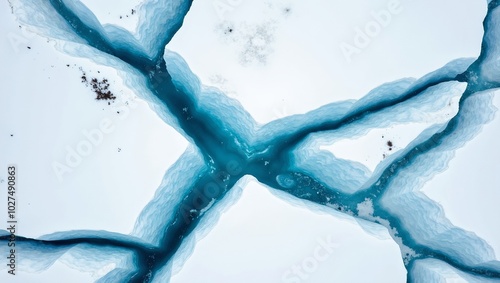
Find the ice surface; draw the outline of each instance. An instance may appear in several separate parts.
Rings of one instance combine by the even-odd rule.
[[[63,214],[50,227],[26,221],[34,229],[29,232],[18,231],[16,245],[22,257],[17,264],[25,271],[44,271],[62,262],[100,282],[165,282],[190,279],[181,267],[196,269],[190,258],[211,261],[206,254],[230,249],[210,246],[215,251],[207,251],[211,230],[223,229],[236,201],[244,194],[241,205],[249,205],[243,191],[258,186],[295,207],[322,214],[347,233],[357,233],[357,241],[348,245],[359,249],[348,256],[356,259],[375,247],[391,251],[380,263],[390,261],[395,273],[375,280],[403,280],[405,267],[407,282],[437,282],[455,278],[479,282],[500,281],[500,262],[491,243],[475,233],[447,218],[444,207],[421,191],[429,180],[447,169],[456,151],[472,140],[495,118],[493,99],[499,86],[498,49],[500,3],[490,0],[485,17],[484,5],[447,1],[423,13],[440,36],[453,43],[453,52],[434,47],[425,43],[428,36],[405,21],[418,15],[411,10],[420,4],[396,1],[380,2],[353,1],[342,8],[346,11],[362,11],[372,17],[361,26],[367,29],[386,15],[386,23],[379,23],[380,46],[370,40],[371,48],[346,55],[340,48],[329,53],[333,38],[356,38],[357,26],[354,34],[345,34],[345,23],[335,24],[346,17],[335,1],[323,7],[321,0],[306,4],[297,2],[236,1],[212,3],[217,20],[202,17],[208,2],[147,0],[136,4],[138,21],[125,26],[94,12],[96,2],[60,0],[19,0],[9,2],[18,22],[32,33],[48,38],[49,47],[37,36],[32,47],[41,47],[33,60],[47,61],[68,74],[64,78],[77,77],[92,88],[92,78],[111,81],[110,90],[122,99],[111,111],[98,112],[91,99],[56,97],[60,92],[40,96],[7,96],[9,104],[21,108],[25,100],[48,99],[65,105],[57,110],[35,107],[31,122],[42,128],[44,124],[71,117],[58,131],[19,133],[23,141],[33,140],[42,145],[54,144],[55,154],[46,154],[44,168],[52,168],[58,174],[35,174],[37,166],[27,167],[25,173],[34,176],[27,184],[43,188],[64,180],[73,193],[55,193],[41,189],[39,194],[52,194]],[[301,251],[305,259],[280,261],[272,271],[264,271],[269,262],[260,267],[261,273],[245,268],[241,273],[208,279],[220,282],[240,276],[263,282],[300,282],[309,278],[317,282],[361,280],[362,271],[347,266],[354,274],[330,273],[317,268],[329,253],[348,239],[339,239],[335,245],[321,243]],[[290,99],[293,110],[273,118],[265,107],[285,98]],[[259,14],[251,19],[225,13],[237,5]],[[414,62],[394,56],[386,62],[378,53],[383,49],[386,55],[408,49]],[[249,233],[264,232],[270,242],[281,226],[279,222],[273,227],[252,228]],[[266,205],[268,196],[252,196],[253,206],[284,207],[283,201]],[[85,144],[97,153],[71,158],[61,148],[82,152]],[[99,138],[113,126],[118,129],[120,121],[129,129],[105,139]],[[396,32],[396,19],[403,33],[416,33],[409,41],[388,36]],[[272,244],[259,242],[252,258],[264,255],[262,248],[273,254]],[[7,253],[10,232],[2,231],[0,251]],[[290,209],[290,221],[316,226]],[[25,214],[39,213],[48,220],[55,210],[44,211],[40,202],[37,209]],[[33,66],[27,73],[31,76],[56,74]],[[280,240],[296,247],[299,235],[281,236]],[[377,139],[385,148],[367,148],[371,155],[359,152]],[[74,133],[62,135],[72,128],[85,129],[82,142]],[[15,156],[25,149],[2,137],[2,142],[15,149]],[[95,174],[110,175],[106,183],[95,185]],[[328,38],[320,29],[333,25],[335,36]],[[34,81],[50,91],[57,83]],[[121,210],[112,211],[106,203],[120,203]],[[71,89],[89,90],[78,80]],[[317,15],[318,22],[305,20],[307,14]],[[109,154],[111,148],[123,153],[119,158]],[[339,258],[330,262],[332,268],[342,266]],[[38,154],[37,149],[28,149],[25,155]],[[222,38],[222,42],[213,37],[213,28]],[[274,217],[272,210],[258,217]],[[351,27],[364,19],[354,17]],[[472,25],[462,23],[464,17],[471,19]],[[375,264],[364,269],[375,273]],[[70,175],[77,165],[84,169]],[[496,231],[493,217],[488,226]],[[305,49],[308,56],[295,56]],[[307,257],[307,249],[312,250],[314,257]],[[382,252],[370,256],[381,259]],[[480,28],[484,17],[484,36]],[[474,59],[455,59],[461,57],[478,57]],[[185,42],[192,37],[192,47]]]

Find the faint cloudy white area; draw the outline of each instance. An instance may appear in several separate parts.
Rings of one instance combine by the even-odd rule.
[[[372,13],[386,8],[388,0],[368,1],[364,0],[342,1],[313,0],[309,1],[278,1],[271,5],[265,1],[244,1],[226,14],[221,20],[213,9],[211,1],[195,1],[181,29],[167,48],[180,53],[204,84],[211,84],[210,78],[215,74],[223,76],[234,86],[239,100],[247,111],[261,124],[275,119],[275,105],[267,99],[271,97],[276,101],[286,100],[286,106],[289,115],[307,112],[330,102],[351,99],[358,99],[380,84],[406,77],[420,77],[457,58],[478,56],[482,35],[482,21],[486,12],[486,3],[482,1],[419,1],[401,0],[401,5],[404,9],[366,48],[348,64],[338,44],[352,41],[355,35],[355,28],[364,25],[373,18]],[[241,64],[240,57],[248,41],[246,37],[238,35],[248,31],[245,26],[265,26],[269,21],[268,30],[273,39],[269,46],[272,50],[266,58],[265,64]],[[232,34],[226,31],[232,27]],[[453,14],[448,11],[453,6]],[[284,9],[291,9],[284,14]],[[194,40],[192,33],[197,35]]]
[[[205,282],[210,278],[209,282],[261,282],[265,283],[282,282],[294,282],[293,279],[308,282],[320,283],[335,282],[405,282],[406,274],[398,247],[385,228],[379,225],[368,225],[371,234],[362,229],[355,219],[333,211],[328,214],[319,210],[295,206],[284,200],[269,192],[269,188],[260,184],[254,179],[243,188],[243,193],[239,201],[224,213],[215,227],[206,237],[198,241],[192,255],[179,273],[172,278],[172,283]],[[332,243],[331,252],[326,260],[319,263],[313,272],[307,273],[302,266],[304,260],[312,257],[319,243]],[[308,279],[304,279],[292,272],[283,277],[286,271],[291,271],[294,266],[299,267]]]

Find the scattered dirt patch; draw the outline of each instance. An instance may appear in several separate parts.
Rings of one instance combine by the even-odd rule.
[[[90,87],[92,91],[96,94],[96,100],[115,100],[116,96],[109,90],[109,85],[110,87],[109,81],[105,78],[104,78],[100,80],[96,78],[88,78],[85,72],[84,71],[81,77],[83,83]]]

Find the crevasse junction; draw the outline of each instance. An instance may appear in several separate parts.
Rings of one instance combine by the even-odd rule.
[[[343,212],[358,218],[385,226],[401,249],[401,255],[407,270],[407,282],[425,282],[415,265],[422,261],[440,261],[476,280],[500,281],[500,264],[489,244],[472,233],[454,226],[440,213],[440,205],[417,192],[425,181],[444,168],[451,157],[446,153],[456,149],[475,135],[492,117],[491,97],[500,85],[499,49],[500,29],[500,1],[489,1],[485,19],[481,53],[477,59],[457,59],[417,80],[404,79],[388,83],[374,89],[358,101],[334,102],[304,114],[287,117],[259,126],[239,103],[214,88],[204,88],[180,56],[164,49],[181,26],[193,1],[170,0],[166,1],[147,0],[141,5],[139,26],[135,35],[117,26],[100,24],[92,12],[79,1],[61,0],[17,0],[12,3],[18,20],[39,34],[88,46],[84,51],[64,50],[73,55],[93,57],[99,63],[113,66],[132,78],[127,82],[145,87],[133,87],[138,93],[164,121],[179,131],[192,145],[167,172],[154,198],[143,210],[130,235],[99,231],[76,231],[60,232],[34,239],[17,236],[18,245],[28,257],[22,264],[35,270],[46,269],[64,253],[75,253],[90,266],[101,260],[115,261],[117,267],[101,278],[98,282],[166,282],[170,279],[173,258],[190,252],[182,248],[192,234],[216,221],[218,205],[244,175],[250,175],[269,188],[282,191],[296,198]],[[339,165],[333,157],[314,152],[300,150],[312,135],[339,132],[345,137],[359,135],[374,127],[387,124],[389,119],[409,122],[412,118],[402,114],[415,108],[425,109],[439,106],[455,96],[459,98],[459,111],[445,122],[428,127],[404,149],[384,160],[371,175],[354,187],[352,180],[359,180],[359,169],[354,162],[345,161]],[[3,235],[0,240],[7,242],[9,235]],[[36,13],[42,17],[29,17]]]

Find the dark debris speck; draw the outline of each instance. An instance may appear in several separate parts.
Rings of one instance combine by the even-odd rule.
[[[229,34],[234,32],[234,28],[229,26],[230,27],[228,27],[224,30],[224,34]]]
[[[113,93],[109,90],[109,85],[110,87],[109,81],[105,78],[101,79],[103,80],[99,80],[96,78],[88,79],[85,72],[84,71],[81,77],[82,81],[82,82],[91,87],[92,91],[97,94],[96,95],[96,100],[115,100],[116,98]]]
[[[389,147],[389,151],[392,151],[393,147],[394,146],[392,141],[387,141],[387,146]]]

